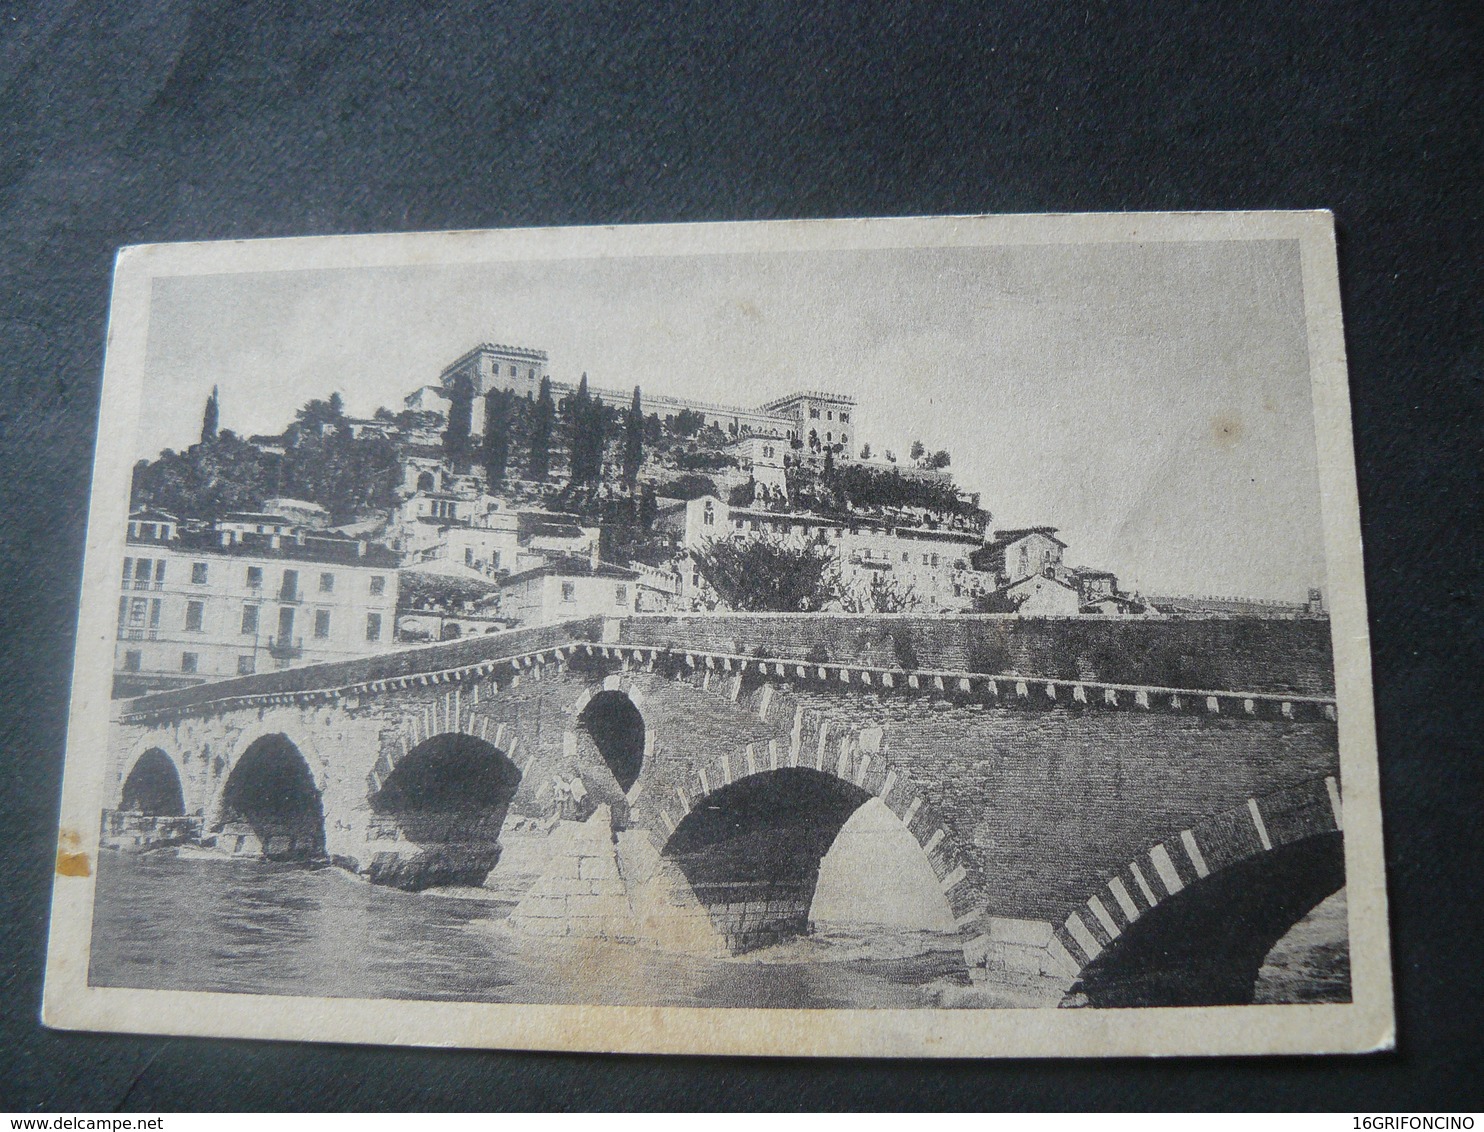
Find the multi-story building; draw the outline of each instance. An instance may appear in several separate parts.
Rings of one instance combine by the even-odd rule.
[[[816,391],[801,391],[767,402],[761,411],[786,419],[789,423],[786,436],[803,441],[806,450],[810,450],[839,447],[835,458],[848,461],[856,459],[856,400],[848,395]]]
[[[841,445],[836,458],[851,460],[855,455],[854,398],[845,395],[816,392],[797,393],[754,408],[669,396],[646,390],[642,395],[643,411],[671,423],[682,411],[700,416],[703,426],[714,426],[729,435],[764,434],[808,442],[813,430],[820,445]],[[547,352],[518,346],[485,343],[474,348],[451,363],[439,376],[444,406],[453,403],[449,393],[465,382],[471,394],[470,436],[483,436],[485,398],[491,391],[510,391],[521,397],[537,395],[542,379],[551,377]],[[619,389],[589,384],[589,395],[615,409],[627,410],[632,402],[633,388]],[[552,379],[551,390],[556,402],[577,392],[578,384]],[[416,392],[417,406],[409,399],[409,407],[433,406],[439,399],[430,391],[439,387],[425,387]]]
[[[731,447],[737,459],[741,475],[751,479],[766,497],[785,498],[787,492],[785,458],[790,450],[790,441],[779,433],[741,436]]]
[[[976,554],[974,565],[980,570],[995,576],[1005,585],[1012,585],[1028,577],[1046,575],[1061,577],[1064,573],[1062,556],[1067,544],[1055,536],[1058,528],[1047,526],[1002,530]]]
[[[185,531],[173,516],[143,511],[130,516],[119,603],[114,694],[127,695],[299,664],[352,658],[391,647],[398,592],[396,557],[383,548],[333,533],[302,530],[264,516],[233,516],[204,530]]]
[[[551,376],[547,351],[500,344],[483,343],[466,353],[447,366],[439,377],[445,401],[449,391],[459,379],[467,380],[476,398],[481,398],[492,390],[514,391],[520,397],[537,395],[541,381]],[[472,415],[476,431],[482,432],[484,412],[478,410]]]
[[[849,592],[869,588],[873,577],[886,576],[909,594],[918,608],[932,612],[970,609],[980,589],[970,559],[984,544],[983,529],[952,529],[941,524],[897,522],[860,515],[843,518],[755,507],[733,507],[717,497],[708,495],[662,511],[656,525],[678,533],[681,550],[694,554],[714,539],[768,537],[796,546],[818,541],[835,549],[843,587]],[[689,604],[706,598],[704,581],[692,562],[681,567],[681,598]]]
[[[596,555],[601,529],[575,516],[538,510],[511,508],[498,496],[419,492],[406,499],[394,512],[388,534],[405,565],[446,559],[487,575],[515,573],[530,569],[553,557]]]
[[[598,614],[625,615],[635,612],[640,586],[646,584],[637,571],[585,558],[558,559],[511,577],[502,582],[499,601],[500,614],[521,626],[546,624]]]

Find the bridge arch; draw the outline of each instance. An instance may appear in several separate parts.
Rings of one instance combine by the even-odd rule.
[[[309,759],[297,743],[282,731],[264,731],[240,745],[222,784],[210,832],[216,834],[217,846],[230,852],[279,860],[319,860],[325,856],[325,829],[322,776],[317,778]]]
[[[375,853],[368,868],[371,881],[413,891],[439,885],[481,885],[500,857],[500,833],[523,774],[508,752],[474,734],[460,730],[437,733],[408,748],[385,772],[372,775],[369,802],[374,815],[372,829],[375,837],[414,846],[412,856],[392,849]]]
[[[1252,1003],[1262,965],[1276,943],[1317,906],[1345,886],[1343,815],[1335,778],[1302,783],[1209,818],[1144,851],[1071,914],[1056,932],[1056,942],[1077,974],[1068,1001],[1100,1007],[1232,1005]]]
[[[196,781],[188,772],[188,763],[182,756],[178,735],[171,728],[155,728],[141,735],[124,750],[114,764],[110,793],[111,807],[116,810],[126,810],[124,803],[125,783],[148,752],[155,750],[169,761],[182,790],[185,811],[200,813],[200,805],[196,797]]]
[[[639,704],[643,702],[635,689],[624,690],[620,687],[605,687],[586,697],[576,719],[576,729],[591,740],[623,793],[627,795],[641,774],[646,755],[649,751],[650,736]]]
[[[151,745],[136,758],[122,783],[118,808],[123,811],[141,813],[147,816],[168,817],[185,816],[186,808],[182,775],[174,760],[160,746]]]
[[[734,954],[770,945],[806,932],[821,862],[846,822],[871,796],[853,784],[813,769],[793,767],[747,776],[698,799],[667,840],[661,854],[675,862]]]
[[[677,866],[734,954],[767,946],[808,931],[822,864],[847,823],[872,799],[882,803],[916,842],[924,863],[921,875],[937,892],[923,892],[923,904],[938,901],[956,927],[981,911],[971,907],[960,859],[921,798],[906,784],[894,806],[867,777],[809,765],[757,766],[755,751],[723,760],[717,787],[709,788],[712,778],[700,770],[695,774],[707,791],[691,801],[679,788],[680,818],[673,821],[668,808],[661,808],[661,830],[669,830],[660,854]],[[734,777],[726,778],[730,763],[747,769]]]

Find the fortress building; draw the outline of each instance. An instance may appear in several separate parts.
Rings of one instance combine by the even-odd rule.
[[[701,415],[705,423],[732,435],[750,434],[800,440],[808,447],[812,432],[820,445],[841,445],[839,459],[851,460],[855,453],[855,398],[842,394],[813,391],[796,393],[753,408],[655,394],[646,389],[643,393],[643,411],[668,422],[684,410]],[[551,377],[547,351],[486,342],[461,356],[443,370],[439,381],[445,397],[466,381],[473,396],[470,426],[471,436],[483,435],[485,397],[490,391],[510,391],[521,397],[537,395],[542,379]],[[613,389],[589,385],[590,395],[619,411],[629,409],[633,389]],[[557,402],[578,391],[575,383],[551,379],[551,392]],[[424,401],[431,405],[434,399],[424,394]]]

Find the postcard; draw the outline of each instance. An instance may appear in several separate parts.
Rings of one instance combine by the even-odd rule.
[[[1369,1051],[1392,1045],[1393,1011],[1362,555],[1332,217],[1300,212],[948,217],[399,234],[128,247],[117,257],[85,557],[43,1018],[68,1029],[417,1045],[776,1056],[1101,1056]]]

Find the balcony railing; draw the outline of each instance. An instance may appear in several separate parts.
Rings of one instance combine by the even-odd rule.
[[[281,660],[290,660],[302,657],[304,650],[302,637],[293,638],[270,637],[268,641],[268,651],[273,658]]]
[[[147,629],[121,626],[118,631],[118,639],[131,641],[158,640],[158,629],[153,628]]]
[[[147,591],[152,589],[158,591],[163,591],[163,581],[153,581],[142,579],[135,579],[132,584],[133,590],[142,590]],[[129,588],[127,585],[123,588]]]

